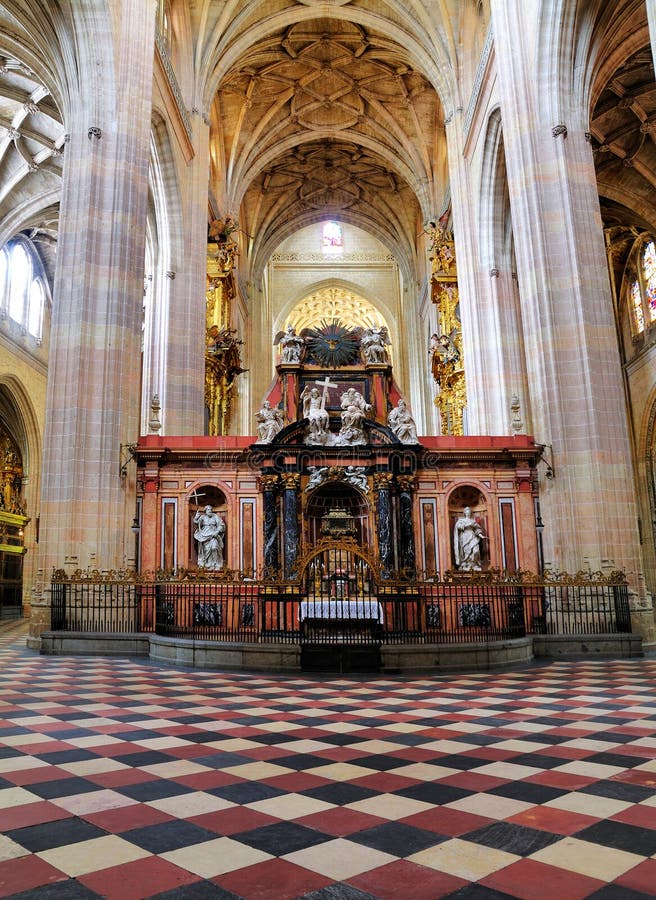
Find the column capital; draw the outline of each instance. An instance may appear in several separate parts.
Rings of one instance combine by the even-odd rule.
[[[375,491],[388,490],[390,489],[393,481],[393,477],[392,473],[386,472],[377,472],[373,474],[374,488]]]
[[[397,482],[402,491],[406,491],[411,492],[415,489],[416,485],[416,476],[408,474],[404,475],[397,475]]]
[[[259,479],[259,489],[265,492],[268,491],[273,491],[277,490],[280,480],[278,475],[262,475]]]

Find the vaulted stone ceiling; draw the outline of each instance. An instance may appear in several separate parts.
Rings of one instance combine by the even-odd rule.
[[[595,153],[595,162],[602,212],[607,223],[622,223],[652,230],[656,227],[656,86],[651,49],[648,44],[633,54],[615,69],[606,75],[592,114],[590,127]]]
[[[320,18],[283,28],[254,44],[221,81],[213,108],[214,178],[218,197],[221,193],[239,214],[241,228],[252,238],[251,257],[257,269],[281,241],[294,230],[321,219],[332,218],[357,224],[377,236],[404,261],[408,272],[414,268],[416,239],[426,219],[436,215],[434,193],[436,182],[446,189],[446,158],[442,107],[436,92],[424,76],[412,66],[405,51],[386,36],[342,20]]]
[[[27,232],[39,247],[42,258],[51,277],[54,264],[54,248],[57,234],[64,142],[64,129],[60,114],[47,89],[24,62],[3,56],[0,60],[0,244],[19,231]]]

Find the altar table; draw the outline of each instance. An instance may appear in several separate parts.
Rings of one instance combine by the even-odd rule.
[[[300,601],[299,619],[300,623],[308,619],[339,620],[353,620],[357,619],[374,620],[381,624],[383,623],[383,610],[381,604],[374,600],[326,600]]]

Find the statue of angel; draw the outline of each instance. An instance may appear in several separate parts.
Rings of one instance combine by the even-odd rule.
[[[312,466],[308,466],[309,481],[305,489],[306,492],[320,485],[325,479],[328,468],[327,466],[320,467]]]
[[[388,361],[388,355],[386,347],[391,344],[387,328],[384,326],[380,328],[375,327],[364,330],[360,339],[360,343],[366,362],[370,364],[385,363]]]
[[[304,338],[296,334],[295,328],[289,323],[284,332],[279,332],[275,338],[274,343],[280,345],[281,351],[281,363],[287,363],[296,364],[300,363],[305,344]]]

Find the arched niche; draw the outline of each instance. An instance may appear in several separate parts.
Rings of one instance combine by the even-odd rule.
[[[448,510],[451,556],[451,568],[457,571],[458,567],[456,562],[455,545],[455,529],[457,521],[462,517],[465,509],[469,508],[471,516],[480,527],[484,535],[489,535],[488,518],[488,507],[486,498],[483,492],[475,486],[466,484],[456,487],[450,495],[448,501]],[[489,567],[490,562],[489,541],[482,539],[480,543],[480,569],[485,569]]]
[[[188,499],[188,532],[189,536],[188,561],[190,567],[198,567],[198,543],[194,537],[198,525],[194,521],[197,512],[201,512],[208,506],[223,519],[225,530],[223,534],[223,569],[228,568],[229,563],[228,556],[228,532],[229,528],[227,499],[223,491],[215,485],[204,484],[196,487]]]
[[[326,483],[315,489],[307,500],[305,519],[305,545],[309,547],[314,545],[327,535],[324,528],[328,524],[327,516],[337,510],[345,517],[352,519],[353,530],[352,535],[359,546],[369,548],[373,546],[374,538],[371,522],[371,508],[369,500],[358,490],[345,482],[336,481]]]

